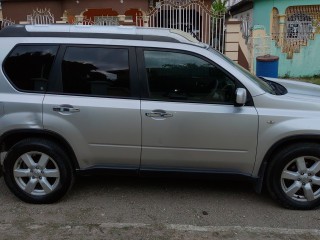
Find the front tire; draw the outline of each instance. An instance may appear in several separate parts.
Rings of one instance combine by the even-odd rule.
[[[42,139],[32,139],[23,140],[15,144],[8,152],[3,164],[4,176],[5,181],[10,190],[19,198],[24,201],[30,203],[42,204],[55,202],[65,195],[72,185],[74,180],[74,173],[68,157],[60,146],[50,141]]]
[[[298,143],[287,147],[277,153],[273,158],[267,170],[267,187],[272,197],[280,202],[285,207],[290,209],[307,210],[313,209],[320,206],[320,144],[314,143]]]

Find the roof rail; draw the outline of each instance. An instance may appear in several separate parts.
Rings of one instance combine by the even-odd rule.
[[[179,30],[160,28],[150,28],[130,26],[103,26],[79,25],[53,24],[55,25],[13,25],[5,28],[0,31],[0,37],[54,37],[77,38],[93,38],[116,39],[137,40],[152,41],[184,43],[199,45],[201,43],[189,34]]]

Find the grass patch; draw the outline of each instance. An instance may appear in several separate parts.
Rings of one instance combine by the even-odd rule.
[[[295,79],[296,80],[300,80],[302,81],[311,83],[315,84],[320,85],[320,77],[318,74],[317,76],[311,77],[303,77]]]

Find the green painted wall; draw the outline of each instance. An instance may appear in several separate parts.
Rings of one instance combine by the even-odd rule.
[[[318,5],[320,4],[320,0],[254,0],[253,19],[253,25],[263,25],[267,28],[266,29],[268,35],[270,32],[270,19],[273,6],[274,7],[278,8],[279,14],[285,14],[285,12],[286,8],[290,6],[309,5]]]
[[[281,48],[276,47],[273,41],[271,53],[274,55],[279,56],[279,76],[282,77],[288,76],[291,77],[304,77],[309,76],[320,75],[320,35],[317,35],[316,40],[309,40],[308,46],[301,46],[300,53],[294,53],[293,58],[291,59],[287,59],[287,53],[282,53]]]
[[[274,42],[272,42],[271,47],[271,54],[274,55],[279,56],[279,76],[282,77],[286,76],[293,77],[309,76],[320,75],[320,34],[317,34],[315,40],[308,40],[308,46],[301,46],[300,53],[294,53],[293,58],[291,59],[287,59],[287,53],[282,53],[282,48],[276,47]],[[320,5],[320,0],[254,0],[253,19],[253,25],[263,25],[268,35],[270,35],[270,20],[271,14],[273,7],[277,8],[280,14],[285,14],[286,8],[290,6],[309,5]]]

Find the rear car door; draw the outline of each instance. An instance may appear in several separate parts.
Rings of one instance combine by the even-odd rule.
[[[236,87],[244,87],[218,65],[209,60],[190,52],[172,50],[144,49],[140,48],[138,52],[141,65],[139,69],[143,72],[141,77],[145,82],[145,91],[141,103],[142,127],[142,147],[141,170],[187,171],[206,171],[251,174],[255,158],[257,142],[258,118],[256,110],[251,102],[247,106],[239,107],[234,106]]]
[[[99,167],[137,170],[140,164],[141,142],[141,128],[140,103],[136,79],[135,57],[133,48],[123,47],[70,45],[61,47],[57,57],[49,88],[43,103],[43,120],[44,128],[59,134],[66,139],[74,150],[81,168],[92,168]]]
[[[0,76],[1,83],[0,84],[1,91],[0,108],[0,115],[4,111],[5,115],[1,117],[0,123],[2,131],[6,132],[11,130],[16,131],[31,129],[42,129],[43,125],[42,120],[42,104],[47,84],[54,60],[58,51],[59,46],[46,44],[17,44],[6,58],[3,64],[3,78]],[[6,77],[15,89],[9,86],[5,79]],[[9,46],[1,46],[5,49]]]

